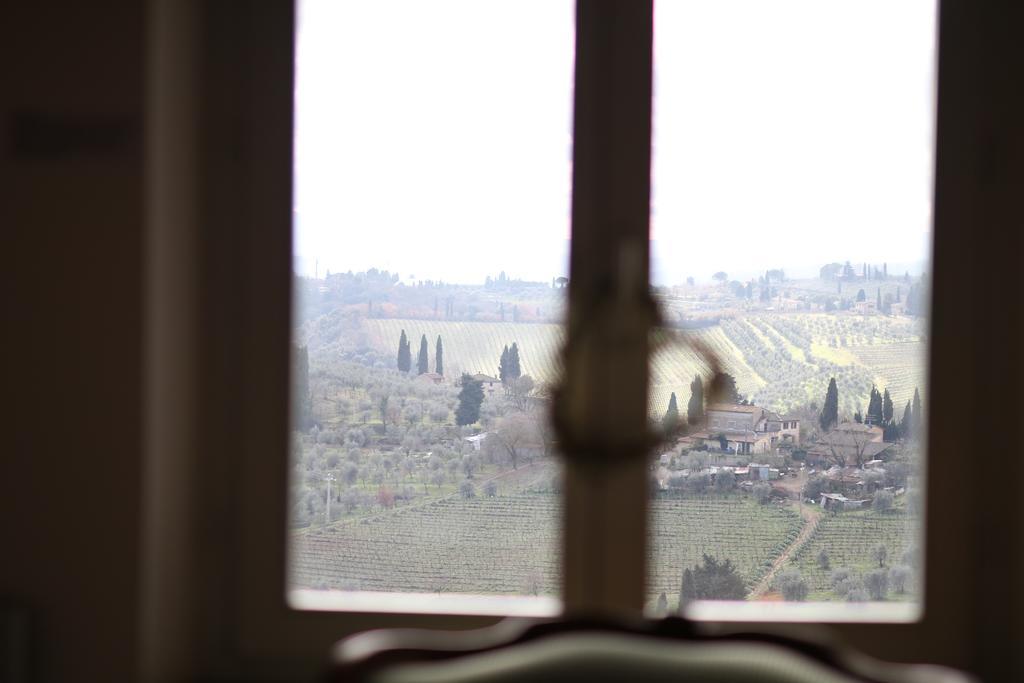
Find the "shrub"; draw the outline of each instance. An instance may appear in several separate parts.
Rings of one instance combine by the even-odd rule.
[[[913,574],[912,570],[909,566],[903,565],[899,565],[892,567],[889,571],[889,583],[893,591],[899,594],[905,593]]]
[[[885,599],[888,589],[888,572],[883,569],[878,569],[870,572],[865,576],[864,581],[865,586],[872,600],[881,600]]]
[[[817,557],[817,563],[820,569],[824,570],[828,570],[830,567],[830,559],[828,553],[826,549],[822,548]]]
[[[459,483],[459,494],[464,499],[472,499],[476,496],[475,488],[472,482],[467,479]]]
[[[770,501],[772,493],[771,485],[765,483],[761,483],[753,486],[753,493],[758,503],[765,505]]]
[[[780,573],[776,582],[786,601],[801,601],[806,600],[809,590],[807,583],[803,578],[799,571],[795,569],[790,569]]]
[[[495,497],[497,493],[497,485],[495,481],[489,480],[484,484],[483,488],[483,492],[485,496],[490,497]]]
[[[878,568],[883,568],[888,558],[888,549],[884,544],[878,543],[871,549],[871,559],[878,564]]]
[[[875,493],[872,505],[873,509],[877,512],[887,513],[892,509],[894,497],[893,493],[885,490],[881,490]]]

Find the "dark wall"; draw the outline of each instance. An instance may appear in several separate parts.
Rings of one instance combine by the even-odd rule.
[[[6,6],[0,26],[0,146],[0,308],[3,312],[2,381],[4,397],[0,481],[0,603],[26,607],[32,619],[33,680],[131,680],[135,675],[140,536],[141,354],[143,159],[142,138],[145,3],[118,0],[93,3],[20,3]]]

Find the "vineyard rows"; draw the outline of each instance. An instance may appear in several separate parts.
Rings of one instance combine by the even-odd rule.
[[[560,556],[557,527],[561,516],[558,497],[540,494],[514,494],[506,496],[465,500],[450,498],[414,508],[396,510],[373,517],[295,534],[291,559],[292,582],[298,585],[323,588],[388,591],[495,593],[558,593]],[[673,600],[678,593],[682,568],[698,563],[702,552],[733,560],[749,586],[761,575],[799,531],[800,517],[786,508],[758,505],[747,497],[653,501],[651,599],[664,590]]]
[[[653,597],[664,591],[672,603],[678,596],[682,571],[699,563],[703,553],[733,562],[749,587],[769,569],[772,563],[797,536],[802,525],[799,515],[787,507],[759,505],[746,495],[730,498],[659,500],[653,502],[653,525],[650,544],[653,550],[651,578],[648,593]]]
[[[830,577],[832,570],[843,568],[850,569],[859,574],[865,574],[879,566],[872,558],[872,549],[879,544],[884,544],[888,553],[886,567],[905,563],[905,554],[917,545],[914,541],[920,530],[920,521],[917,516],[904,513],[879,513],[871,511],[823,515],[812,537],[793,557],[791,565],[799,569],[808,584],[813,599],[836,599],[831,592]],[[829,568],[825,569],[818,565],[818,556],[823,549],[828,554]]]

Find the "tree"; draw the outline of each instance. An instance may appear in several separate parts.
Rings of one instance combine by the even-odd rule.
[[[459,486],[459,494],[464,499],[471,499],[475,497],[475,488],[472,482],[467,479],[461,482]]]
[[[878,569],[872,571],[865,575],[864,580],[865,587],[872,600],[881,600],[885,599],[888,588],[888,572],[883,569]]]
[[[509,350],[509,360],[508,379],[514,380],[520,378],[522,375],[520,360],[519,349],[517,343],[514,341]]]
[[[718,472],[715,479],[715,489],[720,493],[727,493],[731,491],[735,488],[736,477],[733,471],[723,469]]]
[[[822,430],[827,432],[838,424],[838,390],[836,380],[832,376],[828,386],[824,403],[819,422]]]
[[[667,433],[672,431],[678,426],[679,420],[679,415],[676,394],[672,391],[667,410],[662,420],[662,424],[664,429]]]
[[[743,580],[733,563],[727,559],[722,562],[704,553],[702,562],[691,568],[685,569],[682,576],[679,605],[681,610],[688,602],[695,600],[744,600],[746,593]]]
[[[704,416],[704,408],[703,385],[700,375],[696,375],[694,379],[690,384],[691,394],[687,408],[687,420],[690,425],[697,425],[703,422]]]
[[[899,594],[905,593],[908,585],[913,575],[911,568],[905,565],[897,565],[889,569],[889,583],[893,591]]]
[[[764,505],[771,501],[772,492],[772,488],[769,484],[761,482],[755,485],[752,490],[755,497],[759,504]]]
[[[878,392],[876,387],[873,384],[870,392],[869,403],[866,418],[866,423],[872,425],[883,425],[883,402],[881,393]]]
[[[819,553],[817,557],[817,563],[820,569],[825,570],[830,569],[830,558],[826,549],[822,548]]]
[[[435,373],[439,375],[444,375],[443,364],[443,347],[440,334],[437,339],[435,349]]]
[[[419,375],[425,374],[429,371],[429,367],[428,362],[429,362],[428,343],[425,334],[421,336],[421,342],[418,355],[417,370]]]
[[[913,423],[911,401],[908,400],[905,407],[900,425],[900,431],[902,438],[909,439],[912,437]]]
[[[923,424],[923,410],[919,390],[915,388],[912,407],[912,426],[915,431],[911,434],[911,438],[915,438],[918,436],[918,432]]]
[[[735,379],[731,374],[725,373],[719,373],[712,379],[710,395],[714,401],[732,404],[740,404],[740,398]]]
[[[894,497],[893,492],[882,490],[876,492],[872,504],[873,509],[877,512],[887,512],[891,510],[893,506]]]
[[[714,280],[720,283],[724,283],[729,279],[726,273],[722,271],[718,271],[712,276]]]
[[[879,568],[885,567],[886,560],[888,559],[888,549],[883,543],[879,543],[871,548],[871,558],[873,561],[878,563]]]
[[[484,399],[484,394],[481,383],[472,379],[469,375],[464,373],[461,378],[461,389],[458,395],[459,404],[456,410],[456,423],[460,426],[472,424],[479,420],[480,412],[480,407]]]
[[[884,426],[888,426],[892,424],[894,411],[894,407],[888,388],[885,388],[882,400],[882,423]]]
[[[301,431],[307,431],[312,425],[312,401],[309,383],[309,373],[308,350],[306,346],[293,347],[293,384],[295,395],[293,401],[294,421],[295,427]]]
[[[402,329],[399,342],[399,346],[397,356],[397,366],[399,371],[404,372],[408,372],[411,368],[411,348],[404,329]]]
[[[881,293],[880,286],[877,290],[876,310],[880,312],[882,311],[883,306]]]
[[[858,302],[862,302],[866,301],[866,294],[864,289],[859,289],[856,296],[856,301]]]
[[[516,379],[511,380],[508,386],[508,393],[517,409],[522,411],[526,409],[530,395],[533,391],[535,387],[535,381],[528,375],[524,375]]]
[[[656,607],[655,616],[660,617],[668,616],[668,604],[666,592],[661,592],[657,600]]]
[[[499,421],[497,426],[487,441],[493,440],[509,459],[513,469],[517,469],[521,457],[526,449],[537,446],[540,439],[537,431],[535,422],[523,413],[511,413]]]
[[[783,571],[779,574],[776,580],[776,584],[782,593],[785,601],[792,602],[797,602],[806,600],[809,590],[808,584],[797,569],[791,569]]]
[[[506,384],[509,378],[510,364],[510,351],[508,345],[505,345],[501,354],[498,369],[498,375],[502,384]]]

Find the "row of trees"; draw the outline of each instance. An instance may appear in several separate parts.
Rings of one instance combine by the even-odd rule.
[[[894,416],[894,405],[887,387],[882,393],[872,384],[867,414],[863,416],[859,408],[854,415],[855,422],[878,426],[885,430],[886,441],[893,441],[899,438],[913,438],[916,425],[920,424],[923,412],[919,390],[915,388],[913,399],[907,401],[903,414],[902,420],[897,421]],[[838,405],[838,388],[834,377],[829,380],[823,407],[819,419],[820,428],[826,433],[839,424]]]
[[[505,345],[500,358],[498,368],[498,375],[503,385],[507,385],[522,376],[521,364],[519,350],[517,343],[513,342],[511,346]]]
[[[400,372],[410,372],[412,365],[411,345],[403,328],[400,335],[397,357],[397,367]],[[429,351],[426,336],[422,334],[417,360],[417,374],[421,375],[429,372]],[[443,348],[442,340],[439,334],[435,346],[435,374],[444,375]]]
[[[735,404],[746,403],[740,396],[735,378],[727,373],[720,373],[713,378],[709,390],[709,400],[714,401]],[[690,385],[691,395],[687,405],[686,423],[694,427],[703,424],[705,417],[705,393],[703,381],[701,375],[696,375]],[[676,393],[672,392],[670,396],[668,407],[662,419],[662,425],[667,432],[677,428],[681,422]]]

